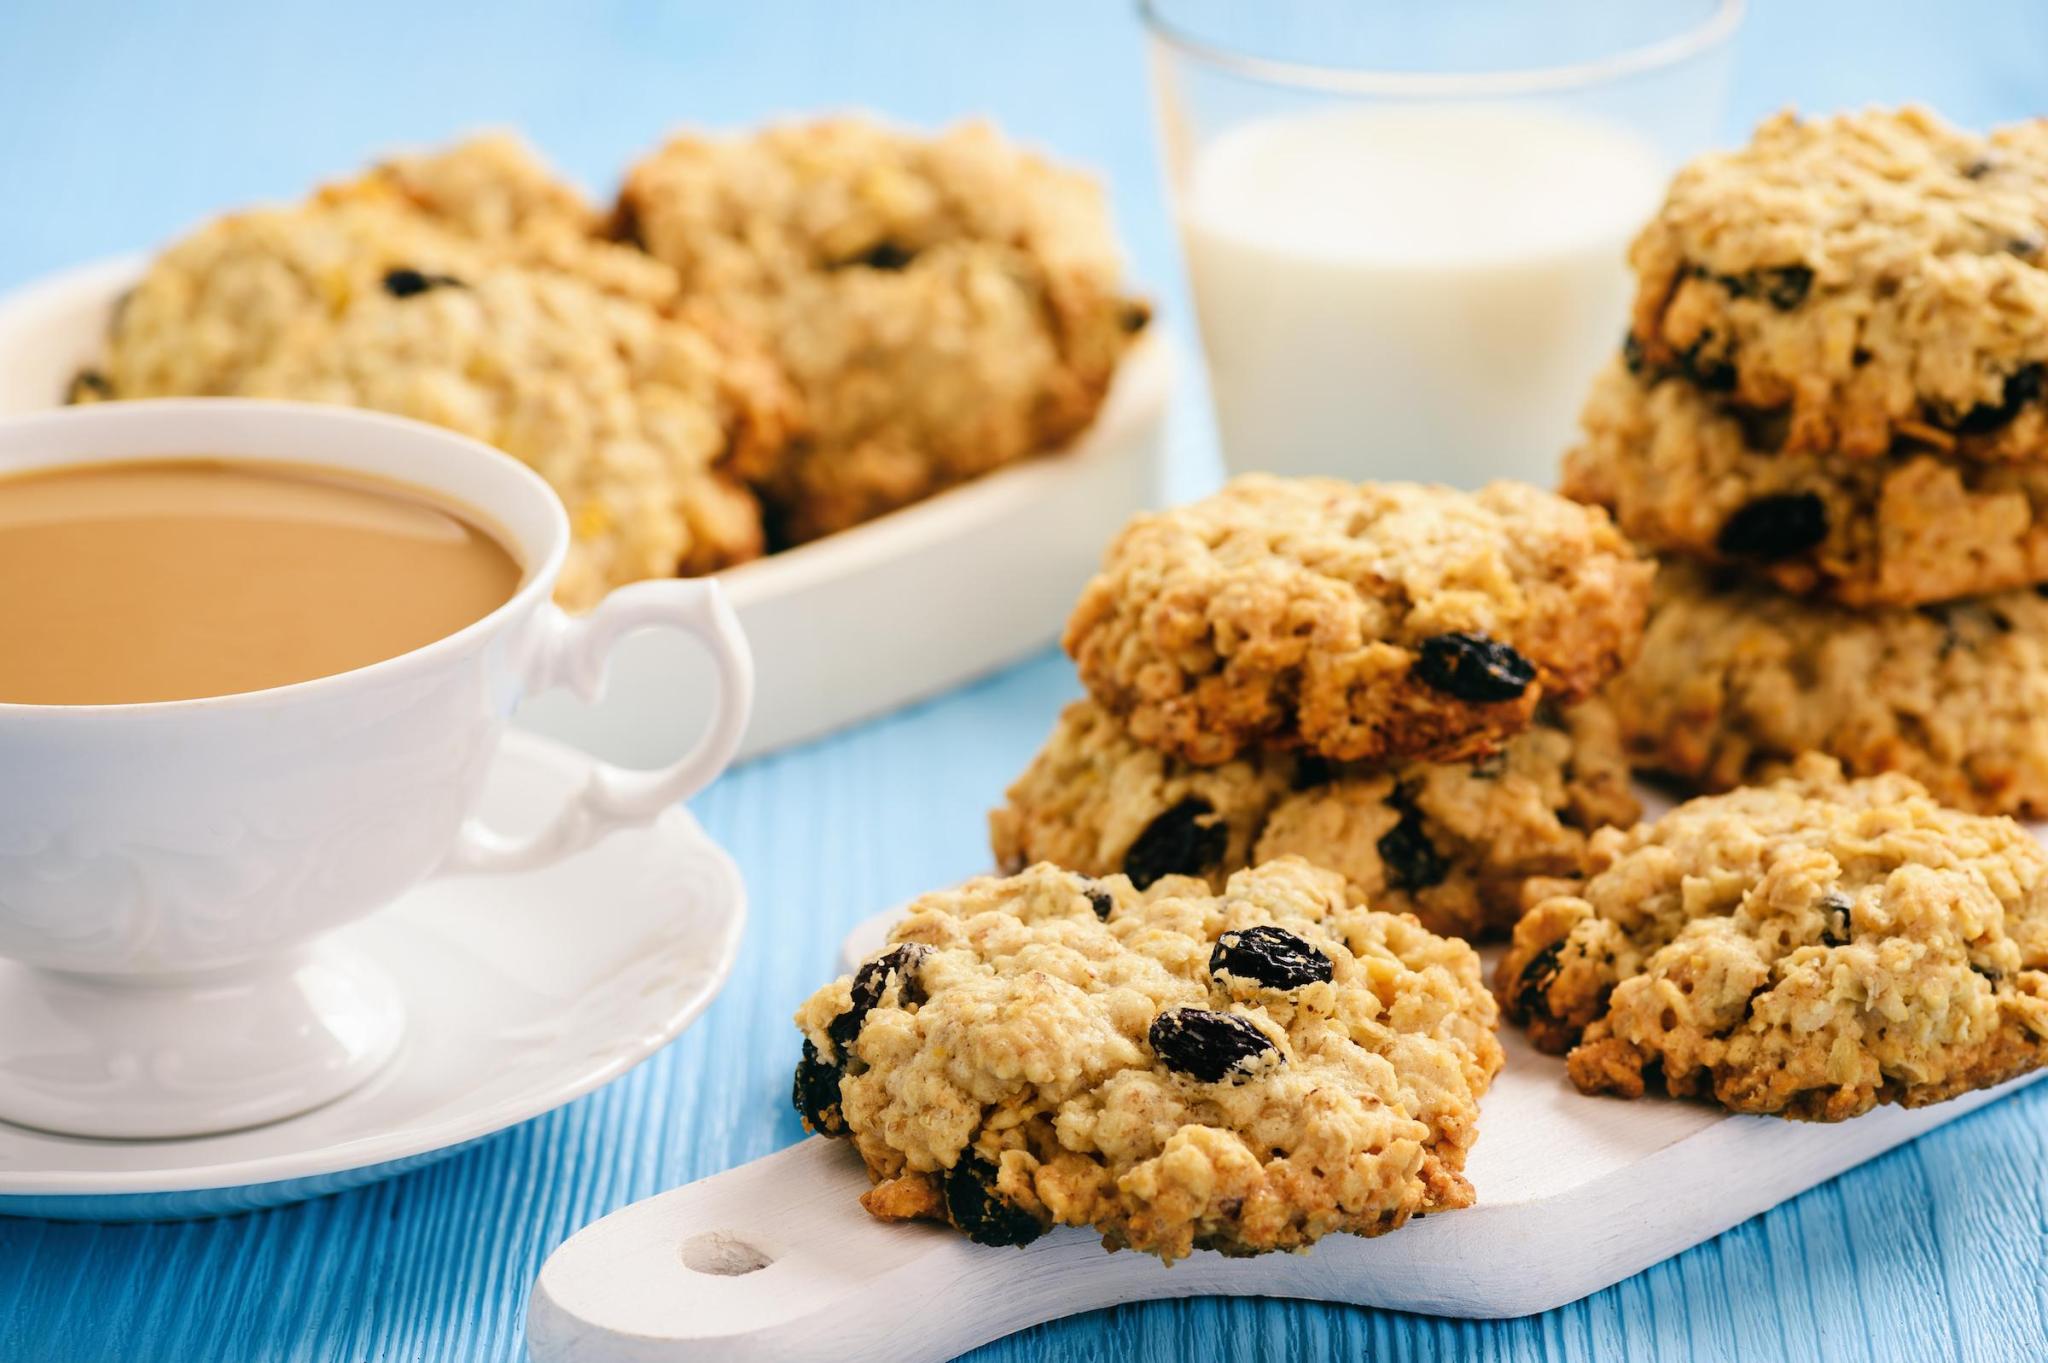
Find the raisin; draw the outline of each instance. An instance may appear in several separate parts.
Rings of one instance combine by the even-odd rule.
[[[1560,973],[1563,941],[1553,943],[1539,951],[1524,968],[1518,979],[1514,1005],[1517,1015],[1524,1018],[1548,1017],[1547,991]]]
[[[843,1073],[841,1066],[823,1061],[815,1046],[806,1039],[795,1071],[792,1095],[793,1105],[808,1130],[828,1136],[845,1136],[847,1131],[840,1105],[840,1084]]]
[[[1478,703],[1506,702],[1521,697],[1535,677],[1534,665],[1508,645],[1493,640],[1485,633],[1446,633],[1423,640],[1417,667],[1423,682],[1460,700]]]
[[[1167,1068],[1209,1084],[1249,1071],[1263,1057],[1276,1053],[1276,1047],[1253,1023],[1236,1014],[1186,1007],[1167,1010],[1154,1018],[1147,1035],[1152,1048]]]
[[[74,404],[93,398],[104,399],[113,397],[113,387],[105,375],[96,369],[87,368],[79,371],[73,376],[67,388],[65,400],[67,404]]]
[[[1336,766],[1330,760],[1317,754],[1303,754],[1296,760],[1290,783],[1291,788],[1296,791],[1303,791],[1327,784],[1336,778]]]
[[[1963,177],[1972,180],[1978,180],[1993,172],[1997,167],[1996,161],[1989,157],[1981,156],[1972,161],[1961,170]]]
[[[1812,285],[1813,271],[1804,265],[1792,265],[1758,271],[1760,291],[1772,306],[1782,311],[1792,310],[1803,302]]]
[[[2043,250],[2043,242],[2037,237],[2018,237],[2008,240],[2005,248],[2008,253],[2024,259],[2036,256]]]
[[[855,974],[851,987],[851,1006],[832,1020],[827,1029],[829,1036],[842,1051],[849,1050],[858,1037],[868,1015],[882,1000],[892,979],[898,982],[901,1005],[922,1004],[925,996],[916,978],[917,969],[932,950],[923,944],[909,943],[898,946],[863,964]]]
[[[1135,334],[1142,331],[1150,324],[1152,317],[1152,310],[1149,304],[1141,300],[1128,300],[1120,307],[1118,315],[1118,325],[1127,334]]]
[[[1208,961],[1212,976],[1227,975],[1275,990],[1290,990],[1333,979],[1333,965],[1329,957],[1300,936],[1276,926],[1262,925],[1221,934]]]
[[[622,198],[603,226],[603,234],[607,239],[646,249],[646,241],[637,205],[628,200]]]
[[[408,298],[441,287],[465,287],[462,281],[450,275],[425,273],[415,269],[401,267],[387,271],[382,279],[383,288],[396,298]]]
[[[904,270],[913,259],[915,253],[895,243],[885,240],[876,244],[863,253],[842,263],[846,265],[856,265],[880,271],[894,272]]]
[[[1735,419],[1743,434],[1744,443],[1754,450],[1768,452],[1782,452],[1789,436],[1791,425],[1791,414],[1788,408],[1762,409],[1737,407],[1726,413]]]
[[[2024,405],[2040,397],[2044,384],[2044,366],[2040,363],[2029,363],[2006,378],[2000,403],[1976,405],[1951,425],[1956,434],[1971,435],[1992,433],[2010,423]]]
[[[1646,359],[1641,343],[1632,331],[1624,336],[1621,348],[1621,355],[1626,369],[1632,375],[1641,376],[1645,370]]]
[[[1722,393],[1731,391],[1736,387],[1738,376],[1735,367],[1726,360],[1706,355],[1705,348],[1714,337],[1709,333],[1704,335],[1692,346],[1678,355],[1677,366],[1693,384],[1704,391]]]
[[[1113,911],[1114,905],[1113,897],[1106,891],[1099,888],[1090,887],[1085,890],[1085,894],[1098,919],[1107,921]]]
[[[992,1246],[1022,1246],[1039,1238],[1048,1228],[1033,1215],[1002,1196],[995,1186],[999,1170],[994,1163],[970,1150],[963,1151],[957,1163],[944,1175],[944,1195],[948,1215],[954,1226],[976,1243]]]
[[[2001,982],[2003,977],[2002,972],[1995,968],[1979,964],[1973,961],[1970,965],[1970,969],[1995,987]]]
[[[1420,891],[1442,883],[1448,873],[1448,864],[1428,838],[1417,810],[1399,801],[1389,801],[1401,810],[1401,818],[1376,844],[1389,888],[1406,892]]]
[[[1711,276],[1735,298],[1762,297],[1779,310],[1792,310],[1803,301],[1812,283],[1813,273],[1809,267],[1795,264],[1789,266],[1764,268],[1742,275]],[[1704,276],[1707,272],[1696,267],[1696,272]]]
[[[1839,946],[1848,944],[1852,936],[1851,917],[1852,901],[1840,891],[1830,890],[1822,898],[1820,905],[1823,917],[1821,940],[1825,946]]]
[[[1948,603],[1932,603],[1915,608],[1918,613],[1938,625],[1942,631],[1942,639],[1938,650],[1937,661],[1945,661],[1959,648],[1964,647],[1966,642],[1960,629],[1957,615]]]
[[[1716,538],[1716,549],[1726,556],[1770,562],[1781,560],[1815,547],[1826,539],[1829,530],[1827,509],[1819,495],[1811,492],[1768,495],[1750,502],[1737,510],[1722,526]]]
[[[1201,875],[1221,861],[1228,846],[1229,830],[1221,821],[1203,822],[1215,813],[1212,804],[1199,797],[1188,797],[1155,817],[1131,844],[1124,858],[1123,870],[1136,888],[1143,890],[1167,875]]]

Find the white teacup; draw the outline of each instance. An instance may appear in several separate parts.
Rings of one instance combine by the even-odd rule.
[[[710,782],[732,757],[748,720],[753,670],[743,635],[715,582],[664,580],[618,590],[587,617],[570,619],[549,600],[569,542],[566,514],[549,486],[524,466],[482,444],[425,424],[334,407],[204,399],[109,404],[0,421],[0,473],[51,465],[198,455],[283,461],[386,478],[455,499],[499,529],[525,570],[516,595],[478,622],[418,650],[358,670],[260,692],[196,700],[97,706],[0,705],[0,1119],[58,1132],[105,1137],[173,1137],[234,1129],[285,1117],[333,1099],[366,1079],[393,1054],[405,1022],[395,987],[371,962],[322,937],[436,873],[525,870],[571,854],[620,827],[643,824]],[[708,731],[680,762],[646,773],[603,766],[548,827],[530,838],[508,839],[470,818],[512,708],[527,693],[563,685],[595,700],[609,650],[623,636],[657,626],[693,633],[716,659],[718,693]]]

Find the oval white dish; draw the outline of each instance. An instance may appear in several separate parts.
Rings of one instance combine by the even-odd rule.
[[[302,1116],[238,1132],[192,1139],[135,1142],[77,1140],[0,1124],[0,1214],[79,1220],[173,1219],[227,1214],[294,1202],[367,1184],[446,1157],[472,1142],[561,1105],[617,1077],[672,1040],[710,1004],[732,969],[745,921],[744,889],[737,868],[680,806],[645,828],[618,833],[587,851],[535,873],[434,879],[336,935],[395,977],[412,1024],[395,1060],[360,1089]],[[589,759],[546,740],[513,733],[500,751],[481,809],[496,826],[536,828],[590,777]]]
[[[755,652],[758,682],[753,718],[741,758],[808,739],[986,675],[1051,643],[1109,539],[1130,514],[1157,501],[1165,448],[1165,419],[1176,364],[1171,345],[1156,327],[1129,355],[1095,424],[1068,451],[1009,467],[852,530],[719,574]],[[685,641],[652,634],[625,642],[613,658],[604,706],[592,710],[562,696],[536,698],[519,711],[520,724],[618,762],[649,766],[674,759],[704,725],[709,666]],[[143,257],[127,256],[61,271],[0,298],[0,415],[58,405],[71,375],[96,354],[110,309],[145,267]]]

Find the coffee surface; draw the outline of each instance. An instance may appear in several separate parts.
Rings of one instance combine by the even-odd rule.
[[[243,693],[345,672],[403,654],[466,627],[508,600],[520,585],[522,568],[505,547],[459,508],[413,490],[318,468],[196,458],[63,467],[0,477],[0,702],[69,705],[165,701]]]

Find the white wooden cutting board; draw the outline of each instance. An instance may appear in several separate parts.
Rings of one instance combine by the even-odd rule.
[[[1553,1309],[1612,1284],[2040,1077],[1913,1112],[1891,1107],[1834,1126],[1730,1115],[1699,1103],[1583,1097],[1566,1082],[1562,1059],[1537,1054],[1517,1029],[1503,1030],[1507,1064],[1483,1103],[1479,1138],[1466,1168],[1479,1196],[1475,1208],[1430,1216],[1375,1240],[1330,1235],[1306,1254],[1230,1259],[1205,1250],[1169,1268],[1142,1253],[1105,1254],[1092,1232],[1062,1228],[1021,1249],[976,1246],[947,1227],[876,1222],[856,1202],[869,1183],[850,1145],[817,1136],[767,1158],[629,1206],[574,1235],[546,1262],[529,1303],[529,1346],[536,1363],[638,1363],[656,1360],[832,1360],[836,1363],[932,1363],[1039,1322],[1123,1301],[1204,1294],[1298,1297],[1463,1317],[1510,1317]],[[893,912],[862,925],[847,941],[850,961],[878,950]]]

